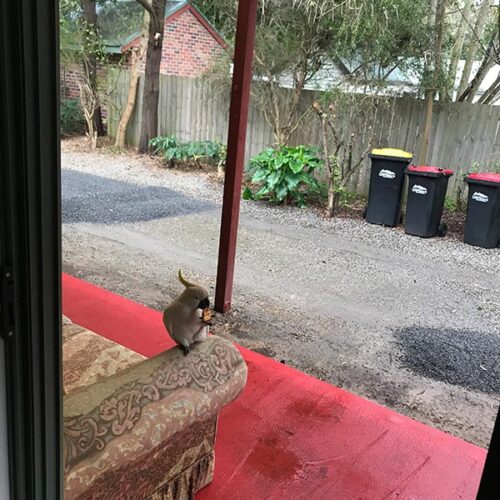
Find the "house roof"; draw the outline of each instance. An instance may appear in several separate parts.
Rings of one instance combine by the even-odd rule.
[[[220,45],[226,49],[228,48],[227,43],[222,36],[197,7],[192,4],[190,0],[184,0],[180,1],[166,1],[165,14],[164,19],[170,21],[187,10],[189,10],[194,16],[210,33]],[[105,43],[105,51],[110,54],[122,54],[138,43],[142,32],[136,29],[129,35],[124,37],[120,40]]]

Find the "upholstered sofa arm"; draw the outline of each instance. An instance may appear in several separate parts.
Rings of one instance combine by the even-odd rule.
[[[119,498],[182,498],[182,488],[186,488],[185,494],[190,495],[210,481],[213,471],[213,449],[218,412],[241,393],[246,383],[247,368],[238,350],[230,343],[213,335],[206,342],[196,345],[187,357],[176,347],[153,358],[142,361],[126,370],[67,395],[64,400],[64,439],[65,499],[82,498],[113,498],[119,493]]]

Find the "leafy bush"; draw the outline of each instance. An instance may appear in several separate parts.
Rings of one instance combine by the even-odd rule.
[[[297,203],[300,207],[305,206],[307,196],[320,192],[320,185],[318,181],[313,175],[314,171],[323,167],[323,161],[317,156],[318,152],[315,148],[306,146],[290,147],[282,146],[278,148],[268,148],[250,160],[250,168],[251,182],[260,185],[259,189],[254,192],[249,186],[245,189],[243,195],[243,199],[267,199],[273,203]]]
[[[60,127],[62,136],[80,135],[85,133],[85,119],[78,99],[68,99],[66,100],[62,100],[60,104]]]
[[[207,140],[205,141],[200,141],[190,142],[185,144],[185,153],[188,159],[198,161],[202,159],[206,161],[207,159],[219,164],[220,160],[225,161],[226,155],[226,146],[217,141],[211,141]]]
[[[180,144],[174,136],[159,136],[150,140],[149,144],[154,148],[154,153],[163,155],[166,160],[173,166],[175,161],[180,161],[184,160],[184,149],[181,143]]]
[[[472,167],[469,171],[469,173],[476,172],[483,172],[500,173],[500,161],[496,160],[491,160],[483,163],[475,162]]]
[[[444,208],[448,211],[453,212],[457,210],[457,203],[456,199],[446,196],[444,204]]]
[[[201,162],[216,163],[219,167],[226,161],[226,146],[218,141],[195,141],[184,143],[179,142],[175,136],[161,136],[151,139],[150,144],[154,149],[154,153],[163,155],[166,160],[174,167],[175,162],[189,161],[193,161],[198,164]]]

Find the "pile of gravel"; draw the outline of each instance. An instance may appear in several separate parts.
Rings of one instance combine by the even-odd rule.
[[[216,206],[213,202],[204,200],[197,197],[186,194],[181,190],[160,186],[142,185],[103,177],[88,173],[71,170],[62,170],[62,176],[63,196],[62,203],[63,223],[74,223],[81,222],[103,224],[144,222],[169,217],[176,217],[213,210]]]
[[[500,336],[476,331],[441,328],[437,329],[420,326],[412,326],[395,330],[395,335],[401,351],[400,359],[401,365],[415,373],[440,381],[491,394],[500,394]]]

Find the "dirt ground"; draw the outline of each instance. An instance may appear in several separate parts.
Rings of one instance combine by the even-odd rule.
[[[488,445],[500,396],[500,249],[486,250],[467,246],[460,241],[460,225],[446,237],[426,240],[405,235],[402,228],[390,229],[368,224],[354,214],[334,220],[325,219],[316,210],[270,207],[263,203],[242,202],[233,308],[229,314],[217,316],[214,332],[252,349],[409,416],[484,447]],[[160,310],[182,289],[175,277],[178,267],[194,281],[198,280],[214,290],[216,273],[222,187],[211,171],[193,169],[187,172],[164,169],[159,161],[104,149],[90,153],[76,140],[63,142],[63,270]]]

